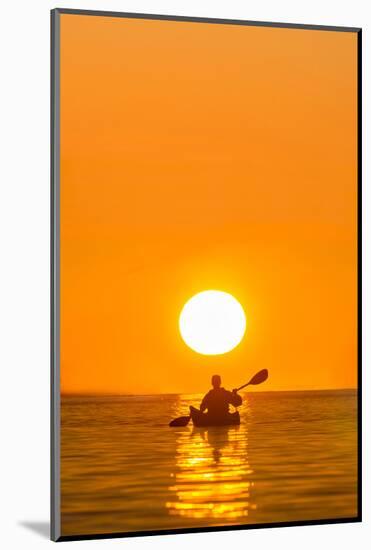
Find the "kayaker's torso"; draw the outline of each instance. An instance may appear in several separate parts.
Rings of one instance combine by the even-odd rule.
[[[241,405],[242,401],[241,397],[237,393],[228,391],[223,388],[214,388],[208,392],[203,399],[200,409],[201,411],[205,411],[207,408],[208,415],[215,418],[221,418],[229,414],[229,404],[233,405],[237,407]]]

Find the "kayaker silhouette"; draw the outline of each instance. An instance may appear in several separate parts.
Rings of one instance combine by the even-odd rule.
[[[191,406],[189,416],[181,416],[170,421],[169,427],[186,427],[192,418],[194,426],[218,426],[235,425],[240,424],[240,417],[238,411],[230,414],[229,409],[230,403],[236,407],[242,405],[242,399],[237,392],[243,389],[250,385],[257,385],[262,383],[268,379],[268,369],[262,369],[257,373],[246,383],[231,392],[221,387],[221,379],[219,375],[214,375],[211,380],[213,387],[204,397],[201,404],[200,410]]]
[[[239,412],[230,413],[229,406],[232,405],[236,407],[240,406],[242,403],[242,399],[235,388],[232,392],[221,387],[221,377],[218,375],[213,375],[211,381],[213,387],[204,397],[201,403],[199,411],[196,407],[190,407],[190,415],[195,426],[239,424],[240,422]]]

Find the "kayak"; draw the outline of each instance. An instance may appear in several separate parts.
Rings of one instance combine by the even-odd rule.
[[[229,413],[226,417],[219,419],[213,419],[209,418],[208,414],[203,413],[194,407],[190,406],[190,415],[193,422],[194,426],[198,427],[215,426],[240,425],[240,416],[238,411],[233,413]]]

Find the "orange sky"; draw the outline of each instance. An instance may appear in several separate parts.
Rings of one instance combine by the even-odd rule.
[[[260,368],[269,368],[270,378],[261,390],[357,387],[357,261],[356,238],[357,148],[356,33],[113,18],[61,14],[61,392],[201,392],[208,389],[210,374],[221,373],[225,387],[239,386]],[[220,356],[201,356],[184,345],[177,328],[180,309],[193,294],[206,289],[217,289],[232,293],[242,304],[247,315],[247,335],[234,351]]]

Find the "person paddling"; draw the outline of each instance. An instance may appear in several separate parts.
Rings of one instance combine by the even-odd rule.
[[[170,421],[169,427],[185,427],[192,418],[194,426],[216,426],[221,425],[240,424],[240,417],[238,411],[231,413],[229,411],[229,405],[234,405],[236,408],[242,404],[242,399],[237,392],[251,385],[257,385],[265,382],[268,378],[268,369],[263,369],[258,372],[246,383],[231,392],[221,387],[221,377],[218,375],[214,375],[211,380],[213,388],[206,394],[201,403],[200,409],[190,406],[190,416],[181,416]]]
[[[242,399],[235,388],[232,392],[221,387],[221,377],[218,375],[213,375],[211,381],[213,387],[204,397],[201,403],[199,411],[193,407],[190,407],[191,415],[196,412],[205,413],[207,416],[208,421],[217,423],[227,421],[230,414],[229,405],[233,405],[235,407],[239,407],[242,403]]]

